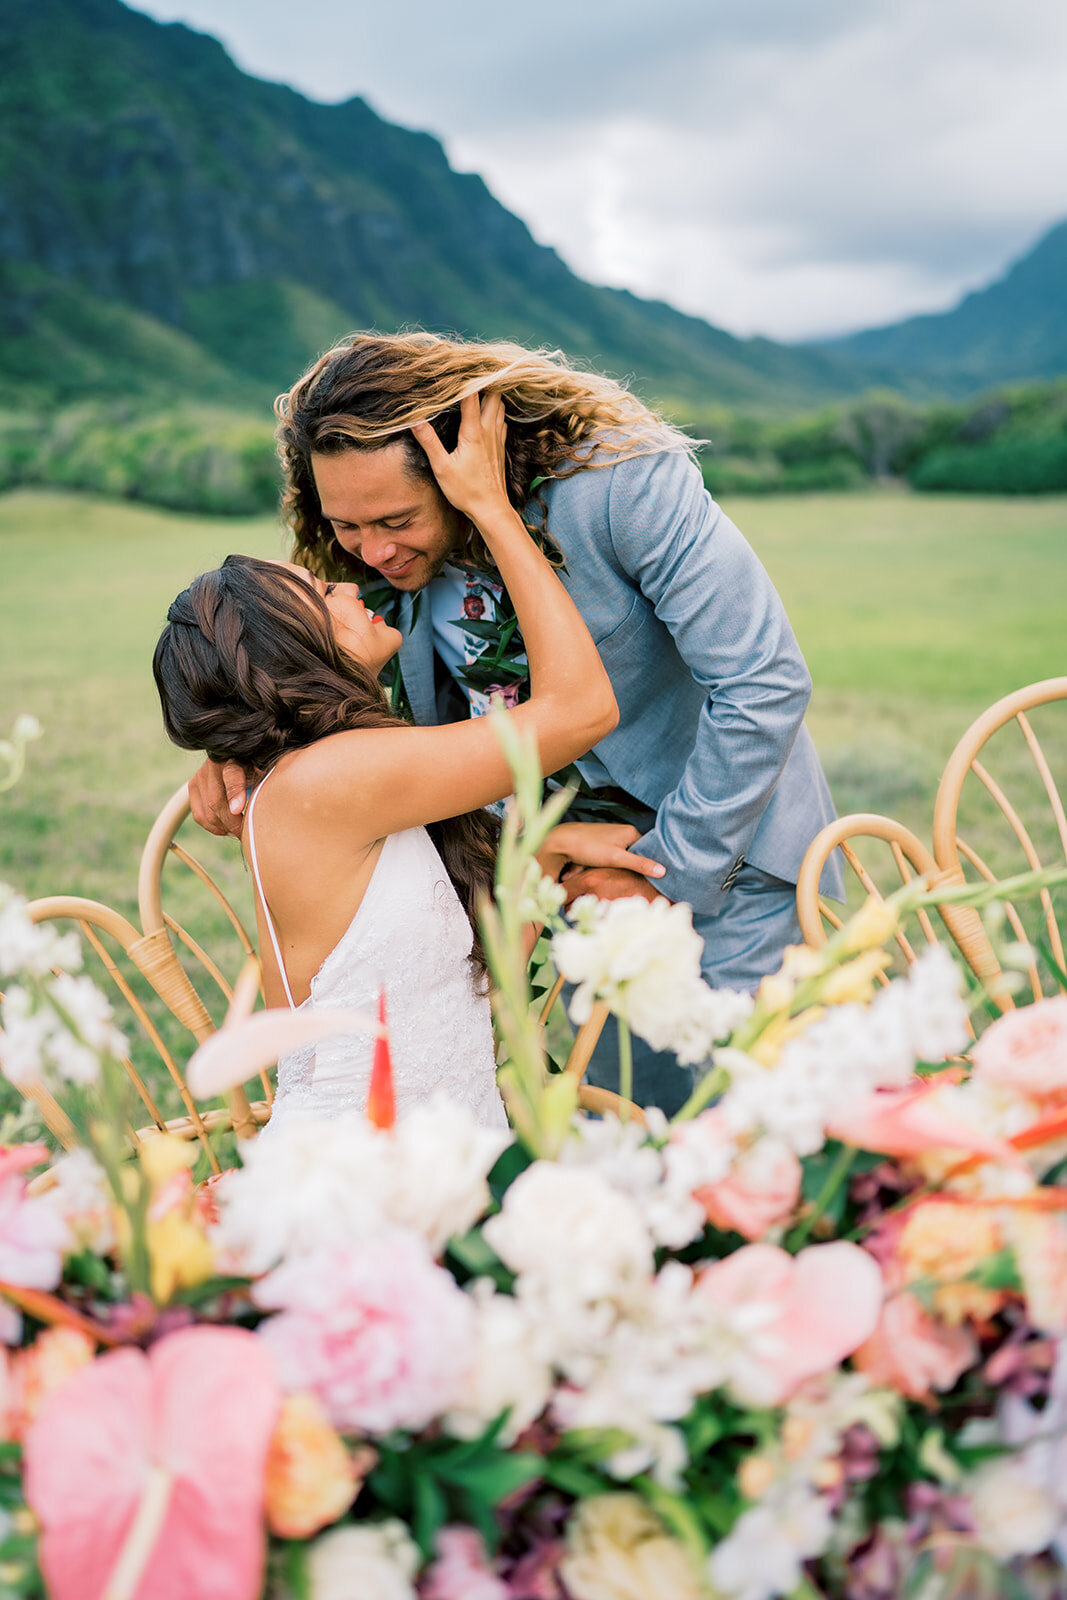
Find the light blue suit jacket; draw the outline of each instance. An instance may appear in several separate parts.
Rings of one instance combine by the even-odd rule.
[[[696,466],[683,454],[665,452],[587,469],[543,485],[548,533],[566,559],[561,577],[587,624],[610,676],[620,709],[619,725],[593,752],[612,782],[657,813],[654,827],[634,847],[668,868],[657,885],[671,900],[685,900],[703,917],[720,913],[742,860],[794,884],[808,843],[836,813],[804,717],[811,681],[779,597],[759,561],[736,527],[708,495]],[[406,635],[400,668],[417,723],[436,722],[432,622],[425,604],[412,627],[412,598],[405,595],[400,619]],[[825,892],[841,897],[840,867],[832,857],[822,880]],[[540,508],[532,501],[524,513],[531,524],[540,520]],[[603,782],[603,774],[587,766],[583,776]]]

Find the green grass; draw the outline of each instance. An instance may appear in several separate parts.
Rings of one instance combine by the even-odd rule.
[[[810,720],[840,810],[887,810],[927,839],[936,780],[959,734],[986,704],[1021,684],[1067,671],[1063,596],[1067,591],[1067,499],[982,499],[872,493],[801,498],[732,498],[726,507],[760,553],[785,601],[814,677]],[[0,738],[21,710],[36,713],[46,730],[17,789],[0,799],[0,877],[31,896],[61,892],[100,898],[136,918],[136,863],[151,818],[197,763],[165,741],[150,673],[150,656],[170,599],[194,575],[235,549],[265,555],[284,554],[284,537],[271,519],[210,520],[59,493],[21,491],[0,498]],[[198,835],[194,848],[248,916],[247,882],[233,846]],[[1034,718],[1058,777],[1067,778],[1067,719],[1053,707]],[[974,837],[1004,871],[1018,863],[1001,853],[1000,834],[977,808]],[[175,910],[201,926],[197,897],[176,887]],[[999,771],[1024,782],[1021,754],[1006,752]],[[1035,837],[1047,848],[1051,829],[1034,814]]]

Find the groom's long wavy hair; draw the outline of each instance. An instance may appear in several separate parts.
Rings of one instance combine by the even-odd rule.
[[[219,569],[201,575],[173,601],[154,654],[153,669],[168,737],[183,749],[202,751],[217,762],[235,761],[249,773],[265,774],[282,755],[345,729],[411,726],[391,712],[377,679],[367,666],[337,646],[324,600],[307,582],[274,563],[230,554]],[[492,890],[498,829],[495,819],[481,811],[430,824],[428,829],[472,925],[474,940],[471,961],[479,977],[487,970],[477,920],[478,897]]]
[[[502,393],[507,421],[507,487],[511,503],[520,511],[537,493],[537,482],[663,450],[691,452],[695,443],[618,383],[571,367],[559,352],[532,351],[512,343],[463,342],[421,332],[394,335],[359,334],[324,354],[275,404],[278,448],[284,476],[283,511],[294,536],[293,559],[326,579],[364,575],[362,563],[339,547],[323,515],[312,472],[312,455],[375,450],[400,439],[405,447],[409,472],[433,482],[427,457],[410,431],[413,423],[430,421],[448,450],[456,447],[462,398],[487,389]],[[471,528],[462,555],[480,565],[493,566],[479,535]],[[540,526],[549,537],[542,500]]]

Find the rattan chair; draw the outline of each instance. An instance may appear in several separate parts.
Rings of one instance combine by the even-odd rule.
[[[963,734],[945,767],[935,802],[933,822],[933,852],[944,882],[956,885],[975,878],[994,881],[1025,871],[1067,862],[1067,819],[1052,765],[1027,713],[1067,700],[1067,676],[1037,682],[1006,696],[987,709]],[[1064,943],[1055,896],[1046,888],[1037,902],[1027,902],[1022,909],[1007,901],[1004,909],[1016,938],[1031,945],[1040,939],[1062,971],[1064,967]],[[955,939],[974,970],[988,984],[1002,1010],[1011,1007],[1011,997],[997,989],[994,956],[978,912],[956,908]],[[1060,743],[1053,761],[1067,769],[1067,716],[1061,710],[1049,727]],[[1035,999],[1043,992],[1037,962],[1030,964],[1028,977]],[[985,841],[981,850],[963,835],[979,836]]]
[[[839,850],[854,879],[865,895],[884,900],[891,891],[925,876],[928,882],[939,876],[939,869],[931,852],[913,832],[892,818],[875,813],[854,813],[838,819],[822,829],[807,849],[797,881],[797,909],[801,930],[807,944],[815,948],[825,943],[832,932],[842,927],[847,911],[837,912],[819,894],[819,881],[827,860],[835,850]],[[902,960],[910,966],[916,959],[915,944],[903,928],[895,939]],[[916,921],[927,946],[939,938],[929,914],[923,909],[916,911]],[[866,862],[862,859],[856,844],[865,840]],[[887,985],[889,978],[881,973],[880,981]]]
[[[578,1104],[581,1109],[597,1114],[611,1113],[646,1126],[647,1120],[641,1107],[613,1091],[586,1084],[582,1081],[610,1013],[606,1003],[596,1003],[586,1022],[578,1027],[562,1073],[576,1083],[578,1091]],[[559,975],[545,997],[540,1013],[540,1023],[544,1027],[554,1006],[561,995],[565,980]]]
[[[273,1090],[265,1073],[262,1078],[264,1098],[252,1105],[243,1089],[232,1090],[224,1107],[199,1108],[189,1091],[179,1059],[186,1055],[164,1036],[169,1031],[153,995],[198,1045],[217,1030],[204,996],[215,996],[223,1027],[251,1014],[260,991],[258,963],[250,938],[225,895],[199,861],[174,838],[190,810],[184,785],[167,803],[151,828],[141,859],[138,888],[142,929],[105,904],[76,896],[51,896],[31,902],[27,910],[33,921],[72,921],[97,957],[105,977],[122,999],[117,1013],[120,1026],[132,1021],[146,1051],[160,1063],[185,1114],[168,1119],[144,1073],[128,1058],[123,1065],[152,1122],[130,1132],[135,1141],[165,1131],[201,1142],[213,1171],[220,1167],[210,1137],[230,1128],[239,1139],[251,1137],[269,1117]],[[174,858],[190,872],[224,916],[235,937],[234,959],[241,962],[239,977],[231,985],[208,950],[163,908],[163,871],[166,860]],[[67,1148],[73,1133],[63,1111],[45,1090],[32,1095],[50,1132]],[[179,958],[179,948],[196,974],[196,983]]]

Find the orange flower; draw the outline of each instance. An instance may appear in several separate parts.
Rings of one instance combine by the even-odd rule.
[[[997,1312],[1005,1298],[1002,1292],[965,1279],[1000,1250],[1004,1242],[994,1218],[985,1208],[929,1200],[914,1207],[909,1213],[897,1246],[907,1282],[931,1278],[937,1285],[932,1297],[933,1310],[949,1325],[958,1326],[967,1316],[981,1322]]]
[[[96,1349],[94,1341],[82,1330],[65,1326],[54,1326],[43,1330],[32,1345],[17,1352],[11,1359],[11,1385],[9,1427],[11,1437],[20,1440],[48,1397],[77,1371],[93,1359]]]
[[[343,1516],[376,1459],[375,1451],[365,1446],[351,1454],[329,1421],[319,1399],[308,1392],[287,1396],[269,1446],[265,1479],[265,1506],[268,1525],[276,1536],[292,1539],[305,1539]]]

